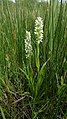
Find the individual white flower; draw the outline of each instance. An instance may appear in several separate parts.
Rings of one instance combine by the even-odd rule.
[[[41,41],[42,43],[43,35],[43,21],[41,17],[37,17],[37,19],[35,21],[35,28],[34,32],[36,36],[36,40],[39,45]]]
[[[32,53],[32,49],[31,40],[31,36],[30,32],[26,31],[26,37],[25,42],[25,46],[26,58],[29,58],[30,57]]]

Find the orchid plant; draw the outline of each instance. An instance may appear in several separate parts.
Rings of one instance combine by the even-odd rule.
[[[44,70],[46,63],[50,60],[48,59],[42,66],[40,70],[40,61],[39,54],[40,56],[39,50],[39,46],[43,39],[43,21],[41,17],[37,17],[37,19],[35,21],[35,26],[34,33],[36,40],[35,54],[32,55],[35,55],[35,59],[37,70],[37,76],[35,76],[35,80],[32,72],[33,72],[33,71],[31,63],[32,63],[31,59],[33,50],[31,40],[31,35],[29,31],[26,31],[26,39],[24,40],[25,44],[25,53],[27,64],[26,63],[26,68],[25,69],[27,70],[24,70],[20,68],[21,71],[23,72],[27,79],[29,84],[30,91],[32,92],[33,106],[31,107],[35,108],[35,101],[38,95],[38,93],[43,82],[43,78]],[[33,111],[32,115],[33,114],[32,118],[33,117],[35,119],[34,117],[36,117],[34,113],[36,111]],[[35,109],[31,109],[33,110]]]

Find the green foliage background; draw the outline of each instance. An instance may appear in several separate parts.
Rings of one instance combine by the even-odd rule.
[[[50,0],[50,4],[46,3],[39,3],[35,1],[30,0],[26,0],[24,1],[18,0],[15,4],[6,0],[0,0],[0,118],[7,119],[58,119],[56,118],[64,119],[66,118],[67,112],[66,108],[67,102],[67,95],[66,97],[67,89],[67,63],[66,59],[67,55],[66,47],[67,43],[67,4],[62,4],[62,0],[60,4],[59,4],[57,0]],[[39,71],[37,70],[36,61],[37,60],[35,53],[36,45],[35,41],[36,41],[34,33],[34,25],[35,21],[38,16],[39,16],[43,18],[44,28],[43,27],[44,32],[44,36],[43,41],[40,45],[39,47],[40,51],[39,56],[40,65],[40,69]],[[24,43],[25,36],[26,34],[26,30],[30,31],[31,33],[32,38],[33,56],[31,57],[31,61],[27,63],[25,56]]]

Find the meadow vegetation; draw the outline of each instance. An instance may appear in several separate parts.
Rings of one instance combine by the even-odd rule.
[[[0,0],[0,119],[66,119],[67,113],[67,107],[66,109],[67,103],[67,60],[66,62],[67,54],[66,49],[67,41],[67,4],[62,4],[62,0],[60,4],[59,5],[58,0],[51,0],[49,4],[44,2],[40,3],[33,0],[17,0],[16,3],[11,2],[7,0]]]

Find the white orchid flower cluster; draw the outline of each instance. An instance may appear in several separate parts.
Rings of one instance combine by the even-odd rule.
[[[35,21],[35,28],[34,33],[36,36],[36,41],[39,45],[41,41],[42,43],[43,35],[43,21],[41,17],[37,17],[37,19]],[[26,37],[25,42],[25,46],[26,58],[30,58],[30,57],[32,53],[32,47],[31,40],[31,36],[30,32],[26,31]]]
[[[25,42],[25,46],[26,58],[29,58],[30,57],[32,53],[32,49],[31,40],[31,36],[30,32],[26,31],[26,37]]]
[[[34,33],[36,36],[36,40],[39,45],[41,41],[42,43],[43,35],[43,21],[41,17],[37,17],[37,19],[35,21],[35,28]]]

